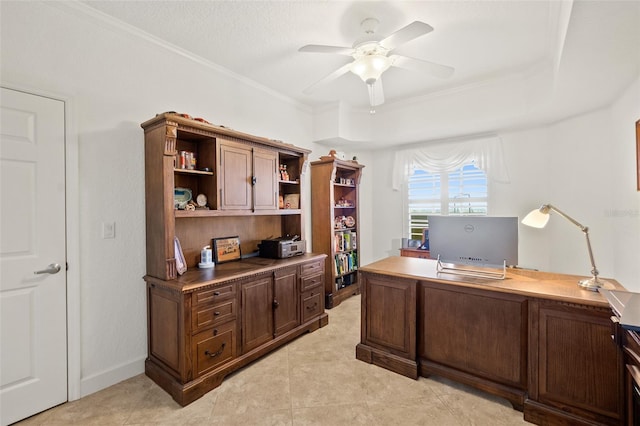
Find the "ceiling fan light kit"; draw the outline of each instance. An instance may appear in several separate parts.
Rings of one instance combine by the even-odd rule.
[[[387,70],[392,64],[392,62],[390,58],[386,56],[378,54],[371,55],[365,55],[358,58],[351,64],[351,72],[357,75],[368,85],[372,85],[379,79],[383,72]]]
[[[353,62],[341,67],[303,91],[307,94],[319,85],[328,83],[350,71],[361,78],[367,86],[370,104],[370,112],[375,113],[374,107],[384,103],[384,95],[381,78],[382,74],[392,66],[398,66],[410,70],[422,72],[441,78],[448,78],[453,72],[453,68],[418,59],[394,54],[389,57],[389,53],[397,47],[418,37],[433,31],[431,26],[423,22],[415,21],[381,40],[375,34],[379,21],[374,18],[368,18],[361,22],[362,36],[358,38],[351,48],[334,46],[316,45],[307,45],[300,48],[299,52],[330,53],[352,56]]]

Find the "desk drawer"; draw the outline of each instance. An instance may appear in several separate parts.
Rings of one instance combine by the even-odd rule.
[[[194,334],[205,328],[215,325],[224,323],[237,317],[237,301],[235,298],[211,305],[205,306],[200,306],[192,309],[192,328]]]
[[[302,321],[303,323],[314,318],[321,314],[324,310],[323,303],[323,296],[322,288],[319,288],[305,292],[302,296],[302,301],[301,305],[302,311]]]
[[[317,274],[319,275],[315,275],[301,278],[301,292],[304,292],[316,287],[321,286],[322,286],[323,282],[323,277],[325,277],[321,274]]]
[[[318,274],[323,272],[323,260],[316,260],[300,265],[300,276],[303,277]]]
[[[195,361],[195,377],[199,377],[203,374],[232,359],[236,356],[237,346],[237,337],[236,322],[230,322],[212,330],[205,331],[194,336],[193,350],[194,350],[193,356]]]
[[[222,285],[207,289],[198,291],[194,293],[193,300],[194,305],[199,305],[207,303],[215,302],[236,296],[236,284],[224,284]]]

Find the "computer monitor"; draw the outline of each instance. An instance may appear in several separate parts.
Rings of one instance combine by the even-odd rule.
[[[507,266],[517,266],[518,260],[518,217],[466,216],[428,216],[430,257],[434,259],[439,257],[442,262],[458,264],[491,267],[503,267],[505,260]]]

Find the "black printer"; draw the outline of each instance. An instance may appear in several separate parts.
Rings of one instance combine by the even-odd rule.
[[[284,236],[277,238],[262,240],[258,246],[259,248],[259,256],[261,257],[278,259],[279,258],[286,258],[301,255],[305,252],[306,245],[304,240],[300,240],[298,236]]]

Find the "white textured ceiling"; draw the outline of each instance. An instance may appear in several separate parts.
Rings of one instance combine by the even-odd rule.
[[[310,107],[317,108],[340,102],[355,108],[367,109],[368,103],[366,85],[356,76],[349,73],[307,95],[303,90],[349,61],[350,57],[331,54],[301,53],[297,49],[308,43],[350,47],[360,34],[360,21],[372,17],[381,21],[377,33],[382,38],[416,20],[430,24],[435,30],[403,45],[394,52],[455,67],[454,76],[444,79],[393,67],[382,75],[386,103],[378,108],[380,113],[389,108],[413,105],[419,109],[426,100],[453,94],[458,97],[466,91],[489,85],[498,91],[502,81],[512,81],[539,72],[551,89],[545,108],[533,109],[521,121],[552,120],[576,114],[605,105],[613,100],[638,74],[640,67],[640,1],[562,1],[558,0],[510,1],[400,1],[378,2],[355,1],[85,1],[85,5],[103,14],[106,19],[115,19],[129,25],[132,30],[212,63]],[[509,127],[518,126],[513,112],[495,110],[493,122],[467,129],[467,132],[491,131],[500,125],[500,114],[511,117]],[[432,137],[447,137],[445,133],[436,133]]]

